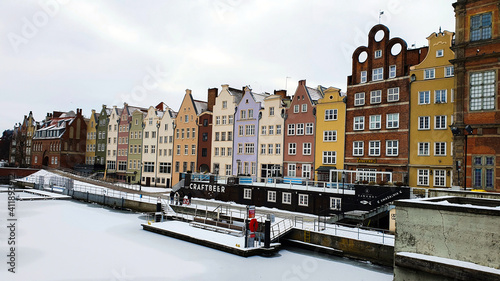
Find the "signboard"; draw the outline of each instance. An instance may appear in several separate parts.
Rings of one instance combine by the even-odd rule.
[[[249,206],[248,209],[248,218],[255,218],[255,206],[253,205],[251,206]]]
[[[361,210],[370,210],[387,203],[400,199],[410,199],[410,189],[406,187],[366,185],[356,185],[355,188],[356,200]]]
[[[375,159],[365,159],[357,158],[357,163],[377,163],[377,160]]]
[[[226,187],[222,185],[216,184],[210,184],[194,183],[190,183],[187,187],[188,189],[205,191],[221,193],[225,193],[225,191]]]

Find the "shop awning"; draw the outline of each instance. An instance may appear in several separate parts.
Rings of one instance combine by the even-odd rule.
[[[333,169],[337,170],[336,169],[336,167],[334,166],[321,166],[317,168],[316,171],[319,172],[328,172]]]

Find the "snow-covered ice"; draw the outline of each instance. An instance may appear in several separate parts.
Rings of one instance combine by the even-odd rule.
[[[4,257],[0,265],[0,280],[202,280],[392,280],[392,270],[366,263],[294,249],[283,249],[274,258],[257,257],[244,258],[198,245],[142,230],[141,223],[146,223],[146,217],[141,214],[107,209],[99,205],[82,203],[75,201],[16,201],[17,232],[16,237],[17,255],[16,274],[7,272],[6,256],[7,252],[7,193],[0,193],[0,255]]]

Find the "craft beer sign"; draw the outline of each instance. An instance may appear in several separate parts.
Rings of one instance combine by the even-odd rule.
[[[214,192],[221,193],[225,193],[225,191],[226,187],[221,185],[215,184],[204,184],[194,183],[190,183],[188,187],[189,189],[203,191]]]

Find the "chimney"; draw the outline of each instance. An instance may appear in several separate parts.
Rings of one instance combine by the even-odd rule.
[[[299,82],[299,86],[306,86],[306,80],[304,79],[305,80],[300,80]]]
[[[285,99],[286,97],[286,95],[287,91],[285,90],[274,90],[274,95],[278,95],[281,96],[282,99]]]
[[[207,110],[211,112],[213,112],[213,106],[215,105],[216,99],[218,95],[218,88],[210,88],[208,89],[208,93],[207,102],[208,100],[207,106]]]

